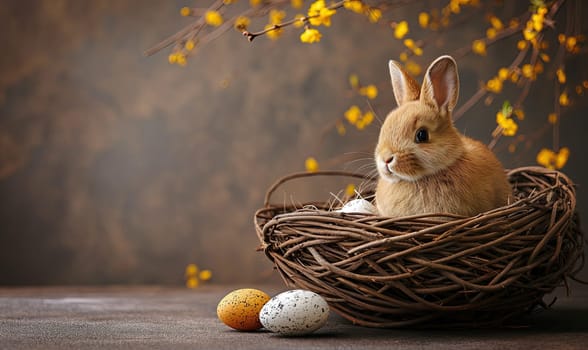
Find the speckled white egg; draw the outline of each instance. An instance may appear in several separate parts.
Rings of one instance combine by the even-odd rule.
[[[275,296],[266,303],[261,310],[259,317],[262,325],[267,329],[280,335],[291,336],[303,335],[311,333],[322,327],[327,321],[329,314],[329,307],[326,301],[319,295],[310,291],[297,289],[284,292]]]
[[[345,213],[355,213],[370,214],[377,215],[378,212],[376,207],[368,201],[360,198],[361,199],[355,199],[351,200],[344,204],[342,208],[337,211]]]

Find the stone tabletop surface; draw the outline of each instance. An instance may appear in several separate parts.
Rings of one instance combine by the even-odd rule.
[[[0,287],[0,349],[233,349],[502,349],[588,349],[588,286],[572,284],[570,296],[562,289],[546,297],[545,301],[558,300],[551,309],[537,312],[526,323],[516,327],[472,330],[464,329],[443,330],[439,329],[375,329],[355,326],[334,314],[330,316],[327,325],[312,335],[292,338],[284,337],[262,330],[253,332],[241,332],[230,329],[216,318],[216,305],[223,296],[236,288],[251,287],[264,290],[271,295],[285,289],[279,286],[229,286],[209,285],[191,290],[185,288],[146,286],[72,287]]]

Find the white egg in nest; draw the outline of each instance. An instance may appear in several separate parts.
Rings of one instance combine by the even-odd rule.
[[[355,213],[368,214],[377,215],[378,211],[376,207],[370,202],[364,199],[358,198],[360,199],[355,199],[351,200],[344,204],[342,208],[336,210],[337,212],[348,213]]]
[[[309,334],[317,330],[326,324],[330,310],[326,300],[316,293],[306,290],[297,289],[284,292],[275,296],[264,305],[260,312],[259,318],[262,324],[266,329],[284,336],[297,336]]]

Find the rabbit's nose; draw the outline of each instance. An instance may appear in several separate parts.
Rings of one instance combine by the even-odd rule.
[[[394,156],[392,156],[388,157],[386,160],[385,158],[385,162],[387,165],[391,164],[394,159]]]

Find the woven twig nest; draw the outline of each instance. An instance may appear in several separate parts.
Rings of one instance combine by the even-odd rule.
[[[336,312],[356,324],[372,327],[401,327],[410,325],[433,326],[495,326],[544,304],[543,297],[557,287],[565,284],[568,277],[572,278],[583,266],[583,239],[579,224],[573,183],[561,172],[535,167],[513,169],[508,174],[517,200],[513,204],[471,217],[428,215],[393,218],[362,214],[346,214],[333,211],[331,202],[316,202],[294,205],[270,203],[272,194],[284,183],[296,179],[318,176],[342,177],[349,176],[363,178],[364,184],[370,180],[360,175],[337,172],[294,174],[281,179],[268,190],[265,206],[255,213],[255,224],[261,247],[289,286],[311,290],[322,295]]]

